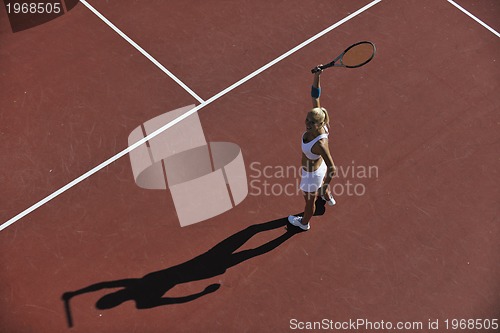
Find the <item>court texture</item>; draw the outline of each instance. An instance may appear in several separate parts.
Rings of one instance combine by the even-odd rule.
[[[437,323],[441,333],[458,323],[473,325],[458,331],[493,332],[493,321],[500,319],[499,131],[500,127],[500,3],[496,0],[376,0],[176,1],[88,0],[66,5],[62,16],[14,33],[4,5],[0,12],[0,333],[89,332],[277,332],[310,331],[427,332]],[[172,133],[192,119],[199,119],[206,143],[231,143],[239,151],[246,179],[241,200],[236,203],[234,187],[221,187],[232,193],[230,209],[183,227],[172,188],[148,189],[137,185],[131,158],[134,153],[150,147],[146,122],[189,105],[192,114],[156,134]],[[286,216],[303,212],[304,199],[296,188],[300,173],[300,141],[311,100],[312,67],[331,60],[351,44],[366,39],[376,44],[377,52],[371,63],[357,69],[331,68],[323,71],[321,104],[331,113],[330,150],[340,173],[333,181],[336,206],[319,206],[308,232],[299,232],[287,223]],[[203,216],[205,200],[224,199],[194,184],[185,199]],[[139,127],[143,142],[129,142],[130,134]],[[161,163],[160,174],[170,171]]]

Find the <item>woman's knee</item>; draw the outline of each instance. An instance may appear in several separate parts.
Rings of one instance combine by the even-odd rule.
[[[314,207],[316,199],[316,197],[315,195],[307,194],[306,196],[305,194],[306,207]]]

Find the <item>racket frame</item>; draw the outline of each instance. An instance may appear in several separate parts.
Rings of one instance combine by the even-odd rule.
[[[351,45],[344,51],[332,61],[324,65],[318,66],[312,69],[310,72],[315,73],[330,67],[335,67],[356,68],[360,67],[371,61],[374,57],[376,52],[376,48],[375,44],[369,41],[361,41]],[[373,50],[372,56],[362,63],[354,66],[350,66],[346,65],[342,62],[342,57],[351,49],[356,46],[362,44],[369,44],[372,46]]]

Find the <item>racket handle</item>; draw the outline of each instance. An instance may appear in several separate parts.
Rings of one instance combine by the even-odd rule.
[[[321,71],[322,70],[321,66],[317,66],[311,70],[311,74],[312,72],[313,74]]]
[[[330,64],[320,65],[322,66],[317,66],[311,70],[311,74],[312,72],[313,74],[321,71],[329,67],[333,66],[333,63],[328,63]]]

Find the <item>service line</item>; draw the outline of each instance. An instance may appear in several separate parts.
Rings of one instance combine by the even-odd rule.
[[[348,21],[367,10],[383,0],[375,0],[318,33],[285,53],[236,82],[207,100],[202,102],[197,106],[171,121],[142,139],[133,144],[67,184],[38,202],[1,225],[0,226],[0,231],[6,228],[66,191],[86,179],[130,152],[191,115],[228,93],[282,60]],[[102,19],[107,21],[109,26],[118,32],[119,30],[110,22],[97,12],[94,8],[87,4],[86,6]],[[140,51],[140,47],[122,33],[118,33],[125,38]],[[147,51],[144,51],[143,55],[147,55]],[[83,0],[79,0],[85,4],[87,3]]]

